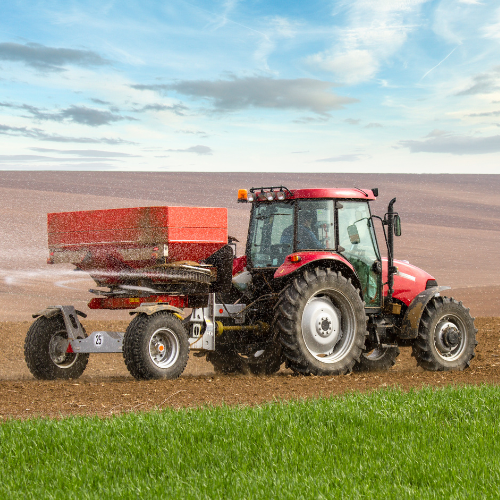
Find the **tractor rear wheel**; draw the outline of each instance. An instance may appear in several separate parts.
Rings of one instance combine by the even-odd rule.
[[[258,346],[253,349],[245,349],[240,353],[235,345],[221,344],[219,343],[216,347],[216,351],[212,351],[207,354],[207,360],[212,363],[215,372],[225,374],[241,373],[246,374],[251,373],[255,375],[270,375],[278,371],[283,361],[281,351],[281,345],[278,343],[272,343],[265,346]]]
[[[138,380],[165,379],[177,379],[185,369],[189,355],[189,344],[187,332],[179,319],[169,312],[162,311],[151,315],[147,315],[143,313],[137,315],[129,325],[125,333],[123,344],[123,355],[127,368],[133,377]]]
[[[388,370],[393,367],[400,352],[399,347],[388,347],[386,348],[376,348],[367,352],[363,352],[358,362],[353,366],[353,371],[359,372],[382,371]]]
[[[75,379],[80,377],[86,368],[89,357],[89,353],[67,353],[69,342],[63,318],[60,314],[49,318],[42,316],[38,317],[28,330],[24,347],[25,360],[30,371],[35,378],[43,380],[68,379]]]
[[[283,353],[287,360],[287,366],[297,373],[320,375],[338,375],[350,372],[360,357],[364,347],[367,333],[364,304],[357,289],[352,284],[350,280],[330,269],[316,268],[312,270],[306,270],[282,291],[276,307],[275,323],[283,348]]]
[[[427,370],[436,371],[463,370],[467,368],[475,355],[476,337],[477,330],[474,325],[474,318],[470,317],[469,309],[464,308],[462,303],[447,297],[434,297],[427,305],[422,315],[419,328],[418,336],[412,347],[412,355],[416,358],[417,364]]]

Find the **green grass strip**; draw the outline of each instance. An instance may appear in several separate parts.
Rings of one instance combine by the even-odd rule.
[[[499,435],[500,389],[494,386],[452,387],[405,392],[391,389],[361,395],[275,403],[249,408],[224,407],[128,414],[107,419],[94,418],[38,419],[27,421],[6,421],[0,425],[0,498],[100,499],[157,498],[227,498],[242,499],[281,498],[286,499],[383,498],[497,498],[500,490],[500,442]]]

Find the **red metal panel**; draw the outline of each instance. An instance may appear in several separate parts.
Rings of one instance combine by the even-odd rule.
[[[419,293],[426,289],[426,284],[429,279],[434,279],[434,277],[421,269],[408,263],[402,261],[394,260],[394,264],[398,269],[398,274],[394,274],[394,289],[393,298],[400,300],[408,306]],[[383,258],[382,261],[383,272],[382,277],[384,283],[387,282],[388,273],[387,272],[387,258]],[[384,285],[384,296],[386,296],[388,292],[388,286]]]
[[[182,308],[188,307],[188,296],[180,296],[156,295],[155,296],[132,298],[114,297],[99,297],[93,298],[88,304],[89,309],[134,309],[138,307],[143,303],[165,303],[175,307]]]
[[[310,188],[308,189],[304,189],[292,190],[293,198],[297,199],[300,198],[330,198],[351,199],[374,200],[376,199],[371,189],[364,189],[361,191],[357,189],[349,188]]]
[[[342,262],[354,272],[355,271],[351,263],[339,254],[330,252],[320,251],[307,251],[303,252],[296,252],[286,257],[284,262],[276,271],[273,278],[278,278],[283,277],[297,270],[303,266],[311,262],[328,259],[329,260],[336,260]],[[301,260],[298,262],[292,262],[290,259],[292,255],[300,256]]]
[[[77,249],[93,248],[99,246],[104,249],[113,247],[117,249],[132,246],[143,246],[168,244],[169,260],[199,260],[207,257],[227,243],[227,208],[189,207],[165,207],[148,207],[55,213],[48,214],[48,243],[51,250],[66,248]]]
[[[168,207],[168,227],[201,228],[220,228],[227,229],[227,208],[208,208],[202,207]]]

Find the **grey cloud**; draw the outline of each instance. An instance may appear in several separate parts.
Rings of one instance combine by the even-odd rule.
[[[345,122],[352,125],[358,125],[360,121],[360,119],[356,119],[349,118],[344,120],[344,122]]]
[[[291,122],[295,123],[300,124],[310,123],[327,122],[331,117],[329,114],[325,113],[325,114],[313,116],[307,116],[296,119]]]
[[[204,80],[188,80],[176,82],[171,84],[133,85],[132,87],[139,90],[152,90],[162,93],[172,91],[195,98],[208,100],[212,103],[216,111],[224,112],[250,108],[291,109],[306,110],[323,115],[332,110],[343,108],[347,104],[358,102],[357,99],[341,96],[331,92],[331,88],[335,86],[334,83],[312,79],[275,79],[264,77],[253,77],[239,78],[235,77],[229,80],[218,80],[214,81]]]
[[[57,134],[49,134],[40,129],[23,127],[13,127],[0,124],[0,134],[15,136],[23,136],[43,141],[47,141],[63,143],[72,143],[89,144],[98,143],[114,145],[125,144],[135,144],[134,142],[111,138],[95,138],[62,136]]]
[[[0,43],[0,60],[20,62],[37,69],[41,71],[61,71],[67,65],[75,65],[84,67],[108,65],[111,62],[92,51],[63,48],[48,47],[37,43],[28,43],[24,45],[16,43]]]
[[[461,91],[454,95],[462,96],[491,93],[495,91],[500,89],[499,81],[499,67],[495,67],[492,72],[488,73],[484,73],[476,75],[472,80],[472,85],[468,88]]]
[[[472,113],[467,115],[467,116],[472,117],[481,117],[496,116],[500,116],[500,110],[496,111],[487,112],[477,113]]]
[[[213,154],[213,150],[209,147],[201,145],[196,145],[198,146],[194,146],[184,149],[169,149],[165,151],[171,152],[190,153],[194,153],[200,155],[211,155]]]
[[[438,129],[434,129],[424,138],[435,137],[439,137],[445,135],[450,135],[450,132],[445,131]]]
[[[420,141],[416,140],[408,140],[400,141],[399,144],[402,147],[407,147],[413,153],[425,152],[436,153],[448,153],[457,155],[472,154],[483,154],[500,152],[500,135],[485,137],[480,137],[462,136],[449,134],[434,137],[430,137]]]
[[[84,106],[73,106],[63,110],[59,114],[63,119],[67,118],[74,122],[91,126],[99,126],[122,120],[136,120],[135,118],[128,116],[124,116],[107,111],[98,110],[93,108],[88,108]]]
[[[93,150],[60,150],[56,149],[44,148],[32,147],[30,150],[42,153],[55,153],[67,155],[74,155],[80,157],[105,158],[133,157],[140,157],[137,155],[132,155],[127,153],[115,152],[111,151]]]
[[[198,130],[193,131],[187,130],[178,130],[175,132],[179,133],[191,135],[197,135],[202,138],[208,138],[208,136],[204,131]]]
[[[316,162],[351,162],[363,160],[368,158],[368,155],[362,154],[344,154],[346,155],[341,155],[333,157],[321,159],[316,160]]]
[[[126,120],[136,121],[134,117],[120,115],[106,110],[101,110],[84,106],[78,106],[74,105],[56,112],[50,112],[27,104],[19,105],[8,103],[0,103],[0,106],[27,111],[34,119],[45,121],[53,121],[60,122],[67,120],[77,123],[92,126],[97,126],[106,125],[117,121]]]
[[[91,98],[90,101],[96,103],[94,104],[106,105],[110,105],[110,102],[95,98]]]
[[[129,86],[137,90],[148,90],[155,91],[160,93],[165,92],[171,89],[171,86],[167,84],[152,84],[148,85],[144,84],[136,84]]]
[[[168,105],[156,103],[157,104],[150,104],[146,105],[141,108],[134,108],[133,111],[135,112],[158,111],[170,111],[180,116],[184,116],[189,109],[188,107],[180,103],[172,105]]]
[[[363,128],[369,129],[376,128],[383,128],[383,125],[379,123],[375,122],[373,122],[368,124]]]
[[[76,158],[61,158],[48,156],[38,155],[28,155],[0,155],[0,163],[25,161],[24,162],[30,161],[28,162],[71,162],[75,161],[84,162],[94,162],[96,158],[85,158],[80,157]],[[108,161],[121,161],[115,158],[107,158]]]

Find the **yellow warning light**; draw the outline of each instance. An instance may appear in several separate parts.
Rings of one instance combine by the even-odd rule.
[[[239,189],[238,192],[238,202],[247,202],[248,200],[247,190],[245,189]]]
[[[297,255],[295,254],[290,257],[290,261],[294,263],[298,263],[301,262],[302,259],[300,255]]]

